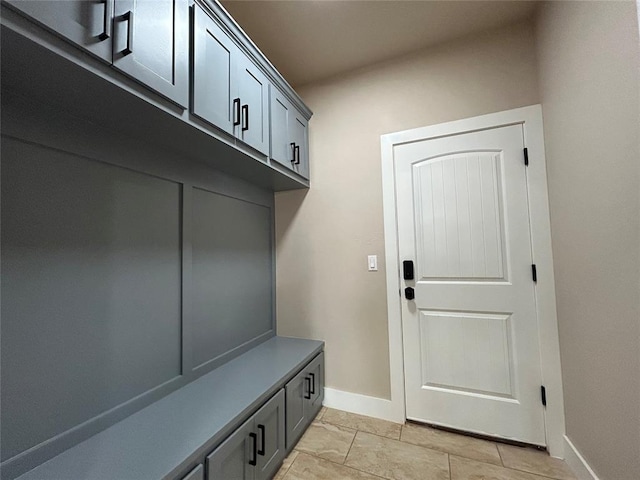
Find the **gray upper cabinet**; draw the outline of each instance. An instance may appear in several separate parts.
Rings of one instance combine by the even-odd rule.
[[[309,178],[308,154],[308,124],[305,118],[278,89],[272,86],[270,90],[270,123],[271,151],[270,156],[272,160],[307,179]]]
[[[194,8],[193,55],[193,84],[191,108],[193,114],[220,129],[232,135],[265,155],[269,155],[269,130],[268,99],[269,82],[266,77],[254,63],[246,57],[240,49],[207,13],[197,4]]]
[[[113,29],[113,65],[118,69],[183,107],[187,107],[188,93],[188,77],[189,39],[188,0],[115,0],[115,7]]]
[[[234,120],[239,126],[240,108],[239,100],[233,104],[233,100],[237,97],[236,86],[232,79],[240,53],[237,47],[231,40],[219,27],[214,20],[199,7],[195,5],[194,11],[193,46],[193,66],[192,75],[193,81],[191,105],[191,110],[193,114],[231,135],[234,135]]]
[[[207,480],[264,480],[272,478],[285,456],[285,420],[284,416],[285,402],[284,391],[280,390],[259,410],[206,458]]]
[[[188,0],[21,0],[7,0],[8,4],[94,55],[110,63],[119,70],[175,103],[183,107],[187,107],[188,95],[189,24],[188,13]]]
[[[112,59],[111,43],[114,0],[91,1],[75,0],[70,0],[62,2],[56,2],[49,0],[7,0],[5,2],[58,34],[102,59],[110,63]]]
[[[269,84],[267,79],[253,63],[245,57],[241,55],[238,69],[236,73],[238,85],[238,96],[241,106],[240,125],[236,125],[236,136],[247,144],[265,155],[269,155],[269,127],[268,104]]]

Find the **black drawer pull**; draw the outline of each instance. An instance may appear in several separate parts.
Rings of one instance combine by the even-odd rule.
[[[233,101],[233,126],[241,125],[239,124],[241,123],[240,116],[240,102],[241,104],[240,98],[235,98]]]
[[[311,395],[315,394],[315,375],[314,373],[310,373],[311,379],[311,388],[310,393]]]
[[[249,129],[249,108],[248,104],[246,104],[242,106],[242,116],[244,123],[242,127],[242,131],[245,131]]]
[[[295,151],[295,156],[296,160],[295,164],[297,165],[300,164],[300,147],[301,146],[297,145],[294,147]]]
[[[103,28],[103,32],[98,36],[99,40],[103,41],[107,39],[111,36],[110,8],[109,7],[111,0],[103,0],[104,8]]]
[[[122,14],[122,19],[128,22],[127,37],[127,44],[125,48],[122,52],[123,55],[128,55],[132,53],[133,35],[133,11],[129,11],[123,15]]]
[[[260,424],[257,426],[261,433],[261,448],[257,450],[258,455],[264,456],[265,455],[266,445],[265,430],[265,426]]]
[[[311,399],[311,378],[309,377],[305,377],[305,385],[307,388],[305,389],[304,398],[307,399]]]
[[[295,165],[296,157],[296,144],[293,142],[289,144],[292,148],[292,156],[291,163],[294,163]]]
[[[252,466],[256,466],[257,464],[257,435],[253,432],[249,434],[252,439],[253,443],[252,448],[252,459],[249,460],[249,464]]]

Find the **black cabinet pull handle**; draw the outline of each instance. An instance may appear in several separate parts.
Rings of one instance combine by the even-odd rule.
[[[128,22],[127,37],[127,44],[125,48],[121,53],[126,56],[132,53],[133,35],[133,11],[129,11],[121,16],[122,20]]]
[[[290,145],[292,149],[292,156],[291,163],[294,163],[295,165],[296,157],[296,153],[295,155],[296,149],[296,145],[293,141]]]
[[[242,127],[242,131],[245,131],[249,129],[249,108],[248,104],[246,104],[242,106],[242,111],[243,115],[242,116],[244,123]]]
[[[311,386],[310,393],[311,395],[315,394],[315,374],[313,373],[308,374],[311,376],[311,383],[310,381]]]
[[[262,456],[266,455],[265,454],[266,446],[265,430],[265,426],[260,424],[257,426],[261,433],[261,448],[257,450],[257,453]]]
[[[311,399],[311,378],[309,377],[305,377],[306,391],[304,394],[304,398],[307,399]]]
[[[110,10],[109,6],[112,0],[103,0],[104,8],[103,28],[103,32],[98,36],[99,40],[103,41],[107,39],[111,36],[111,31]]]
[[[252,448],[252,459],[249,460],[249,464],[252,466],[256,466],[257,464],[257,435],[253,432],[249,434],[252,439],[253,443]]]
[[[300,164],[300,146],[298,145],[297,144],[294,148],[295,152],[295,156],[296,160],[295,164],[297,165]]]
[[[240,116],[240,98],[235,98],[233,101],[233,126],[241,125],[239,124],[241,123]]]

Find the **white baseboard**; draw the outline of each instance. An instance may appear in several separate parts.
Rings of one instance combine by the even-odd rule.
[[[403,410],[390,400],[337,390],[325,387],[323,405],[327,407],[390,421],[397,423],[404,423],[405,420]]]
[[[596,474],[588,464],[584,458],[576,448],[568,437],[564,434],[565,450],[565,461],[579,480],[600,480]]]

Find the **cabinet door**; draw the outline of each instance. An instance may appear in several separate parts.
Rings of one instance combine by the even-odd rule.
[[[256,432],[258,436],[257,451],[258,455],[257,464],[255,471],[255,480],[265,480],[271,478],[279,467],[285,456],[285,398],[284,391],[280,390],[275,396],[254,415]]]
[[[253,432],[254,422],[253,417],[238,429],[206,458],[207,480],[253,480],[254,468],[250,462],[255,460],[254,456],[254,443],[257,437]]]
[[[183,480],[204,480],[204,470],[202,466],[203,465],[199,465],[189,472],[186,476],[181,479]]]
[[[289,169],[293,169],[295,160],[293,144],[294,140],[290,136],[290,131],[289,122],[293,115],[293,108],[287,99],[271,84],[270,89],[270,158]]]
[[[194,8],[193,53],[193,84],[191,110],[193,114],[232,135],[234,118],[238,121],[240,113],[238,104],[238,112],[234,111],[233,99],[237,96],[233,89],[232,76],[236,60],[240,53],[233,42],[199,6],[195,4]]]
[[[268,80],[250,60],[243,55],[240,55],[236,75],[236,79],[238,87],[238,93],[241,103],[241,124],[235,127],[235,133],[237,137],[247,144],[265,155],[269,155],[268,103],[269,87]]]
[[[324,392],[323,388],[324,384],[324,354],[322,352],[311,361],[305,371],[311,378],[311,390],[310,394],[311,398],[308,400],[310,404],[310,413],[311,418],[314,418],[317,412],[321,407],[324,396]]]
[[[307,122],[303,116],[294,111],[289,123],[290,127],[290,137],[297,147],[295,154],[297,160],[293,163],[294,167],[294,171],[305,178],[309,178],[308,147],[308,133]]]
[[[188,0],[115,0],[113,55],[113,66],[184,108],[187,104],[188,94],[188,50],[189,46],[188,31]]]
[[[287,384],[285,388],[286,404],[286,447],[288,451],[298,440],[308,425],[307,410],[307,387],[308,383],[306,374],[306,370],[303,370],[291,380]]]
[[[112,58],[111,47],[113,4],[113,0],[98,0],[94,1],[78,0],[55,1],[49,0],[7,0],[8,4],[67,39],[102,59],[111,63]]]

